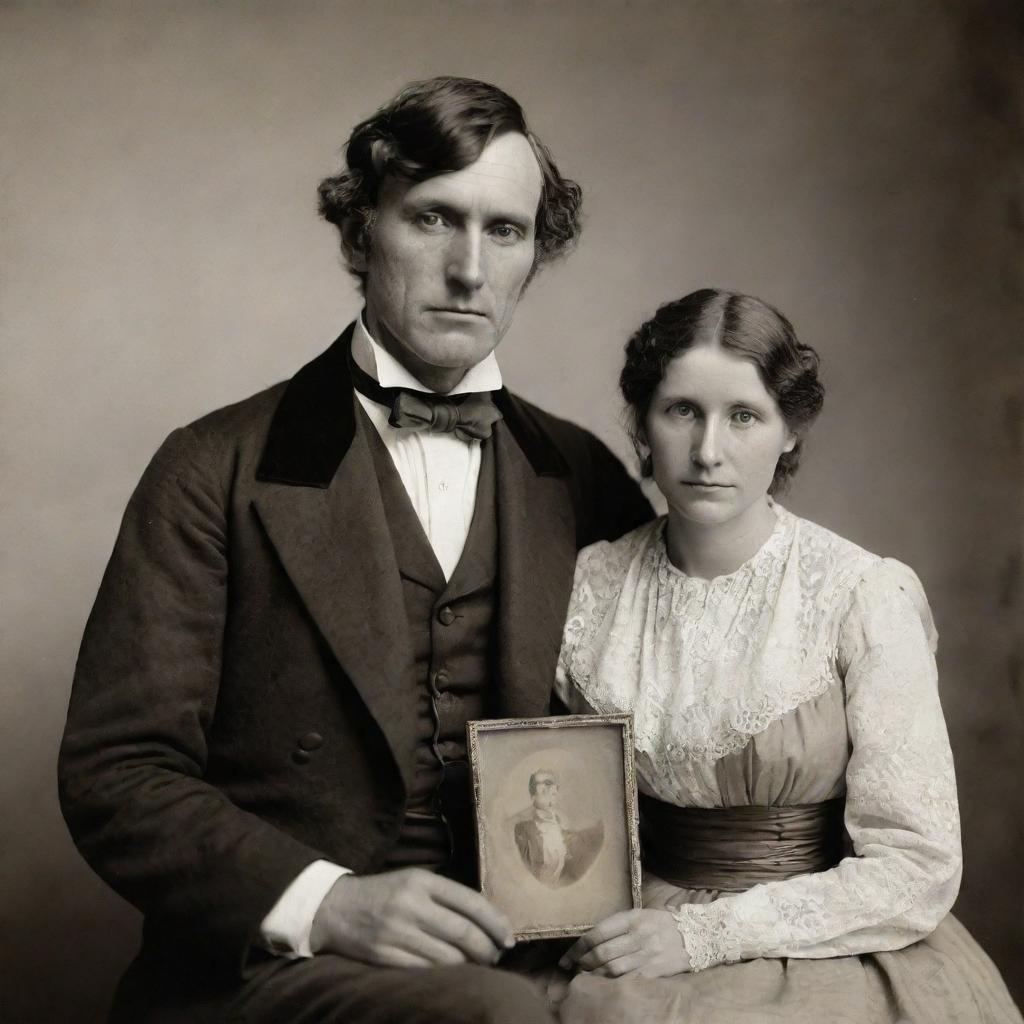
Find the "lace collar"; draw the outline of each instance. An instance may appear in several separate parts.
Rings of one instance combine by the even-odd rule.
[[[755,573],[764,572],[770,565],[784,561],[790,546],[796,518],[774,501],[769,502],[777,519],[769,536],[755,553],[731,573],[719,575],[710,579],[690,575],[674,564],[668,554],[667,543],[668,517],[658,519],[658,528],[650,548],[653,569],[661,586],[690,591],[699,594],[726,591],[744,586]]]

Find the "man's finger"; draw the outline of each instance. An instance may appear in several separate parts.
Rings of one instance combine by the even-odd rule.
[[[418,923],[424,931],[459,950],[470,961],[482,964],[494,964],[504,947],[496,942],[472,920],[435,902],[429,902]]]
[[[435,962],[427,957],[398,946],[388,944],[368,947],[365,955],[358,958],[363,962],[383,967],[419,968],[436,966]]]
[[[443,876],[432,875],[428,892],[436,903],[469,919],[487,934],[499,949],[509,948],[514,943],[512,926],[506,915],[478,892]]]
[[[392,953],[401,954],[419,961],[425,966],[443,966],[466,963],[466,956],[457,946],[435,937],[413,923],[407,923],[392,933],[384,947],[388,955]]]

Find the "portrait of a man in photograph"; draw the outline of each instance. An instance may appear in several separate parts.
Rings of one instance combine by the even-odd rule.
[[[529,789],[532,805],[529,817],[516,821],[514,828],[515,843],[524,864],[537,880],[553,888],[572,884],[583,876],[600,851],[604,836],[603,822],[579,830],[566,827],[559,805],[559,782],[556,773],[545,769],[540,769],[530,774]]]

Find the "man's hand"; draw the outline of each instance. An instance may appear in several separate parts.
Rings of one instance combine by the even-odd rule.
[[[664,910],[634,910],[615,914],[601,922],[580,938],[560,960],[560,966],[610,977],[630,975],[652,978],[667,977],[690,970],[690,961],[681,936],[670,913]]]
[[[319,907],[311,931],[312,952],[332,952],[366,963],[384,966],[435,966],[464,963],[494,964],[503,951],[514,945],[512,929],[507,917],[475,890],[422,869],[413,868],[369,876],[346,875],[339,878]]]

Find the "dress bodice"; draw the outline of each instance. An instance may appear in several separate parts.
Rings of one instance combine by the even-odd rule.
[[[853,652],[844,644],[843,626],[855,611],[855,589],[884,592],[880,614],[904,614],[914,629],[920,619],[933,644],[934,630],[920,583],[908,567],[872,554],[829,531],[773,505],[779,521],[760,551],[733,573],[710,580],[691,577],[671,564],[666,550],[664,517],[613,542],[603,542],[581,551],[560,659],[557,687],[564,702],[575,711],[633,712],[641,789],[663,800],[686,806],[724,806],[813,802],[843,794],[849,746],[842,676]]]

